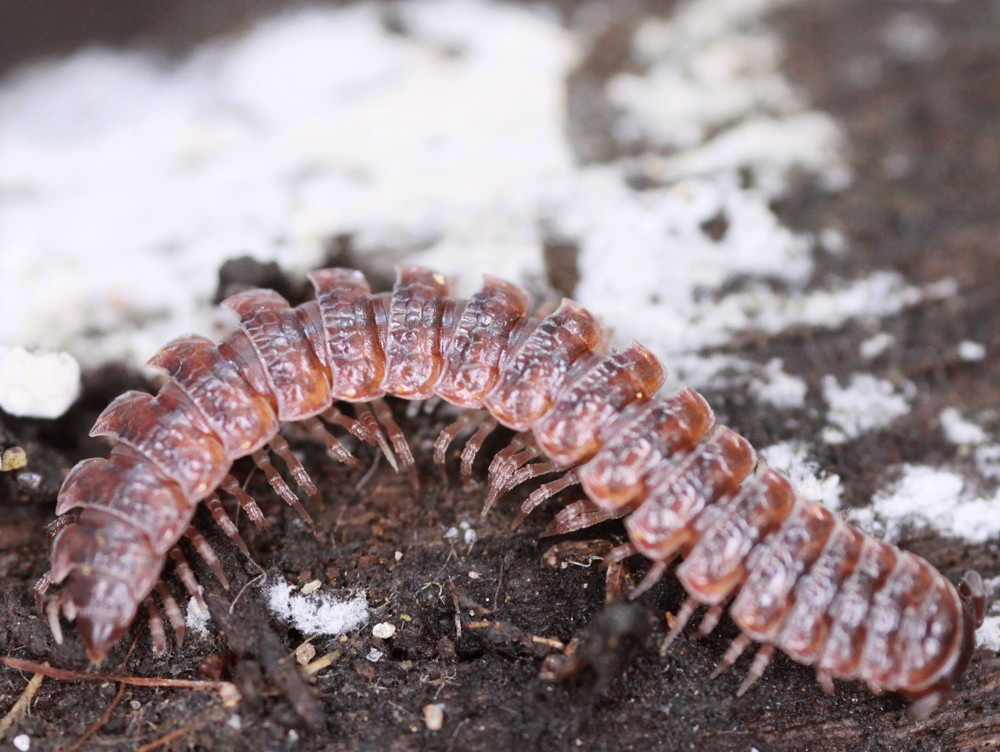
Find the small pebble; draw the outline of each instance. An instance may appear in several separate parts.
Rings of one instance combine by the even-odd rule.
[[[424,706],[423,711],[425,724],[428,730],[433,731],[438,731],[443,727],[444,713],[444,704],[436,703]]]
[[[238,731],[242,729],[242,723],[241,718],[239,714],[235,714],[227,721],[227,725],[231,728]]]
[[[40,486],[42,479],[41,475],[34,472],[24,471],[17,474],[17,485],[22,489],[27,491],[31,490],[35,490]]]
[[[383,656],[384,654],[376,648],[372,648],[368,655],[366,657],[367,660],[373,663],[377,663]]]
[[[313,580],[302,586],[301,591],[302,595],[307,595],[317,591],[321,586],[322,584],[320,580]]]
[[[481,579],[482,575],[479,572],[475,571],[470,571],[468,574],[469,578],[475,580]]]
[[[31,746],[31,738],[26,734],[20,734],[12,740],[14,747],[22,752],[28,752]]]
[[[317,652],[314,646],[308,642],[304,642],[294,652],[295,660],[301,665],[306,665],[312,661]]]
[[[11,447],[4,452],[0,464],[0,471],[4,472],[23,468],[27,463],[27,458],[26,453],[22,447]]]
[[[385,640],[390,639],[396,633],[396,627],[392,624],[388,622],[383,622],[375,625],[372,630],[372,633],[374,637]]]
[[[394,554],[395,561],[400,562],[403,557],[403,556],[402,552],[398,551],[397,550]]]

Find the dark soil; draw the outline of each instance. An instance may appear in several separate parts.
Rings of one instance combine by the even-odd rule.
[[[676,613],[685,593],[669,574],[641,599],[637,611],[604,613],[604,572],[600,565],[547,568],[542,555],[553,542],[539,537],[567,494],[544,507],[514,533],[509,528],[526,490],[512,494],[480,521],[484,488],[461,489],[454,457],[447,486],[430,461],[434,437],[449,417],[441,413],[400,419],[421,466],[420,494],[382,462],[359,489],[376,456],[363,446],[357,471],[334,464],[308,440],[296,442],[325,500],[311,529],[254,475],[249,490],[261,501],[272,532],[267,539],[240,521],[253,555],[271,579],[365,590],[375,618],[359,634],[313,640],[317,657],[337,651],[336,661],[307,681],[291,655],[305,637],[266,615],[261,589],[249,584],[259,573],[201,512],[199,524],[222,558],[233,587],[225,592],[192,551],[190,555],[220,630],[154,657],[147,627],[139,624],[113,650],[100,670],[113,675],[232,680],[244,696],[238,708],[226,708],[212,691],[126,687],[115,703],[118,685],[44,680],[26,717],[0,743],[7,749],[15,732],[29,734],[33,750],[67,749],[106,714],[85,749],[132,750],[165,738],[159,749],[563,750],[956,750],[1000,747],[1000,659],[978,650],[952,704],[917,726],[902,721],[906,703],[895,695],[875,697],[859,683],[839,684],[835,697],[823,695],[810,670],[779,655],[746,697],[734,696],[750,657],[714,681],[708,676],[737,630],[728,619],[706,640],[676,643],[665,658],[657,654],[666,612]],[[764,363],[776,356],[809,384],[808,409],[778,414],[738,393],[708,394],[719,415],[758,445],[819,432],[822,426],[821,377],[861,370],[916,383],[915,410],[889,428],[824,451],[823,461],[846,485],[845,504],[862,507],[898,462],[940,463],[960,457],[935,426],[941,408],[956,405],[995,432],[1000,426],[1000,284],[1000,6],[991,0],[921,3],[822,0],[789,8],[776,19],[788,45],[786,70],[818,107],[834,114],[848,130],[855,180],[847,192],[829,197],[804,181],[778,208],[787,223],[805,230],[841,227],[852,251],[840,256],[818,251],[817,285],[891,267],[918,285],[951,276],[961,285],[958,296],[907,311],[882,323],[897,343],[872,363],[858,361],[858,344],[873,332],[857,323],[836,331],[805,330],[745,339],[731,348]],[[44,526],[54,515],[55,494],[66,470],[78,459],[107,451],[86,434],[96,415],[118,392],[144,386],[135,374],[109,369],[88,376],[85,395],[67,416],[55,422],[0,419],[0,447],[24,446],[37,478],[0,474],[0,653],[71,669],[88,670],[81,642],[72,629],[59,647],[34,609],[31,586],[47,568]],[[208,19],[199,27],[194,4],[166,3],[126,24],[117,2],[89,3],[94,19],[73,28],[65,19],[42,25],[32,3],[11,2],[2,13],[34,30],[0,56],[0,66],[97,38],[125,43],[152,37],[169,47],[245,23]],[[603,111],[586,93],[620,64],[621,54],[595,51],[571,81],[571,133],[582,159],[608,158],[598,129],[572,119]],[[903,543],[954,578],[973,567],[989,578],[1000,574],[1000,540],[977,546],[917,533]],[[940,52],[932,59],[900,59],[885,51],[882,29],[899,11],[918,12],[937,24]],[[567,643],[576,636],[593,667],[564,682],[543,682],[538,672],[552,648],[532,636]],[[565,293],[575,283],[572,244],[554,238],[547,254],[554,264],[550,282]],[[0,670],[0,713],[15,703],[31,675],[4,668]],[[963,338],[985,344],[987,359],[967,364],[955,352]],[[623,527],[610,523],[574,536],[622,541]],[[445,539],[446,530],[466,521],[478,535],[473,544]],[[438,702],[445,708],[442,729],[428,730],[422,708]],[[372,637],[370,625],[386,620],[398,629],[389,642]],[[366,659],[374,648],[385,654],[376,663]],[[110,29],[95,19],[119,18]]]

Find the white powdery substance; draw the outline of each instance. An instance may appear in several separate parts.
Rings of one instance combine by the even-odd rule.
[[[626,74],[616,77],[608,90],[612,101],[627,110],[627,116],[618,124],[623,136],[640,135],[672,148],[689,148],[703,141],[710,126],[742,120],[749,112],[787,112],[801,109],[800,97],[777,71],[782,52],[773,32],[761,25],[762,15],[783,3],[770,0],[704,0],[683,3],[669,19],[647,21],[640,29],[634,41],[634,57],[648,69],[644,74]]]
[[[769,466],[786,474],[799,494],[804,498],[821,504],[834,512],[840,508],[842,489],[840,476],[822,471],[817,463],[810,458],[808,446],[804,442],[791,441],[775,444],[761,450],[760,453]]]
[[[954,295],[953,281],[918,290],[890,271],[825,289],[802,291],[814,268],[812,251],[817,239],[789,231],[770,208],[771,202],[788,189],[787,173],[794,168],[808,172],[832,191],[846,186],[851,176],[843,154],[843,132],[827,114],[810,109],[780,73],[781,41],[763,19],[781,0],[691,0],[681,3],[669,18],[646,21],[636,36],[632,55],[643,72],[621,75],[609,82],[608,95],[624,112],[619,135],[627,140],[632,134],[655,147],[625,164],[583,170],[574,194],[555,215],[555,226],[565,235],[579,240],[581,280],[575,296],[614,328],[620,345],[633,336],[666,360],[672,370],[669,389],[681,378],[697,388],[723,385],[719,368],[739,373],[747,371],[727,358],[704,358],[699,351],[728,342],[738,332],[757,329],[773,334],[793,325],[835,328],[851,317],[876,320],[930,297]],[[786,381],[760,397],[780,406],[799,406],[798,389]],[[623,169],[663,186],[636,192],[621,180]],[[736,276],[750,280],[739,291],[719,296],[713,293]],[[714,240],[702,227],[720,217],[727,225],[722,236]],[[781,280],[786,290],[777,291],[762,279]],[[747,188],[741,177],[749,170],[754,184]]]
[[[69,353],[33,353],[20,346],[9,347],[0,345],[0,408],[11,415],[39,418],[57,418],[65,412],[77,397],[80,390],[80,366]]]
[[[1000,651],[1000,616],[989,615],[985,617],[981,626],[977,629],[975,634],[976,644],[978,648],[986,649],[996,651]]]
[[[829,406],[827,419],[831,425],[824,429],[822,436],[827,443],[836,444],[853,439],[868,431],[886,426],[899,417],[908,413],[910,408],[906,395],[897,392],[893,384],[869,374],[851,374],[847,387],[842,387],[834,376],[828,375],[823,378],[824,396]],[[912,385],[907,383],[905,391],[912,392]]]
[[[367,601],[363,594],[346,599],[323,593],[312,593],[308,595],[293,594],[295,587],[282,580],[270,585],[267,591],[267,606],[274,615],[289,622],[297,629],[307,635],[339,635],[355,629],[365,623],[369,617],[369,609]]]
[[[575,169],[563,132],[564,77],[572,61],[571,36],[550,17],[524,8],[472,0],[442,0],[398,5],[408,35],[386,31],[382,4],[364,3],[348,8],[306,10],[264,22],[242,37],[209,44],[176,65],[146,54],[93,49],[12,75],[0,89],[0,258],[4,258],[0,320],[22,342],[69,350],[88,366],[116,359],[140,365],[170,338],[191,331],[217,336],[221,319],[211,304],[221,262],[245,252],[299,272],[320,262],[325,241],[337,233],[354,233],[357,248],[436,249],[442,271],[463,270],[467,287],[478,285],[481,271],[519,280],[542,275],[540,212]]]
[[[979,497],[963,494],[965,483],[963,477],[949,470],[917,465],[904,465],[899,469],[900,479],[887,491],[877,494],[869,508],[852,511],[851,516],[859,525],[883,538],[896,541],[906,527],[931,528],[944,535],[963,538],[973,543],[981,543],[1000,535],[1000,491],[992,497]]]
[[[211,622],[211,617],[207,609],[200,606],[196,600],[192,598],[188,602],[185,617],[185,626],[188,631],[203,639],[209,638],[210,634],[209,625]]]
[[[763,369],[765,378],[750,382],[750,391],[759,399],[780,408],[787,409],[795,408],[804,406],[807,392],[807,385],[802,379],[788,374],[783,370],[783,362],[779,359],[772,359]]]
[[[988,438],[986,432],[979,426],[964,419],[959,411],[954,408],[945,408],[940,415],[941,426],[947,440],[953,444],[963,445],[983,444]]]
[[[318,263],[329,237],[349,232],[358,253],[379,252],[386,263],[403,256],[452,276],[461,295],[476,289],[484,272],[537,286],[543,274],[542,243],[552,232],[579,243],[581,280],[576,296],[611,325],[622,339],[636,337],[672,365],[672,379],[687,378],[696,388],[743,367],[699,354],[748,328],[776,332],[790,325],[837,326],[849,317],[878,318],[931,295],[886,272],[825,290],[801,291],[813,270],[813,239],[782,226],[769,204],[788,188],[788,170],[803,170],[834,191],[849,182],[841,129],[829,115],[811,109],[780,72],[781,43],[763,18],[785,0],[687,0],[669,18],[643,23],[633,47],[639,72],[611,80],[607,93],[622,112],[619,137],[648,139],[646,152],[608,165],[577,165],[565,136],[565,80],[583,51],[579,39],[558,24],[554,14],[482,0],[431,0],[394,5],[407,34],[386,31],[381,3],[302,10],[260,24],[243,36],[204,45],[177,64],[147,54],[92,49],[11,75],[0,87],[0,255],[5,261],[0,317],[21,342],[69,350],[87,366],[118,359],[138,366],[169,339],[192,331],[216,337],[232,320],[210,305],[221,261],[246,252],[298,273]],[[760,398],[779,406],[799,406],[800,387],[776,372],[774,388],[757,378]],[[721,216],[729,226],[720,241],[710,239],[701,224]],[[715,291],[738,275],[751,280],[740,292],[716,298]],[[664,187],[637,191],[628,182],[639,171]],[[844,249],[832,230],[821,234],[821,243]],[[764,279],[779,279],[790,293],[776,291]],[[743,170],[753,172],[753,187],[742,187]]]
[[[890,334],[883,332],[879,332],[863,342],[859,346],[859,354],[864,358],[869,360],[873,359],[884,352],[895,344],[895,338]]]
[[[997,602],[995,597],[1000,586],[1000,577],[983,579],[983,583],[988,605],[988,614],[984,619],[983,623],[976,632],[976,641],[977,647],[988,649],[995,651],[1000,651],[1000,606]]]

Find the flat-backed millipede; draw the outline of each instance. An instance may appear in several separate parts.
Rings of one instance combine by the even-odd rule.
[[[180,640],[184,624],[177,603],[158,581],[168,555],[195,599],[199,588],[176,542],[185,534],[224,582],[224,574],[207,542],[189,526],[198,503],[204,500],[216,521],[246,550],[217,496],[218,488],[233,495],[259,526],[264,524],[259,508],[228,473],[234,459],[250,454],[280,495],[307,518],[308,514],[274,468],[265,446],[281,456],[298,483],[314,497],[316,488],[277,430],[283,421],[299,421],[341,461],[357,463],[319,418],[381,448],[395,465],[393,448],[417,485],[415,462],[383,396],[422,401],[435,396],[466,410],[437,440],[434,459],[443,468],[447,447],[463,430],[477,428],[461,455],[466,477],[486,437],[500,423],[520,433],[491,461],[487,505],[513,486],[544,473],[563,472],[559,479],[539,487],[522,506],[521,517],[562,489],[579,482],[588,496],[557,513],[547,532],[561,534],[621,516],[631,541],[611,552],[611,564],[638,552],[653,562],[640,591],[659,579],[677,556],[685,557],[676,572],[688,595],[664,644],[674,640],[700,605],[708,606],[698,633],[711,632],[726,606],[741,631],[719,666],[728,667],[754,641],[762,643],[740,693],[760,677],[776,647],[800,663],[815,665],[820,685],[831,693],[834,679],[862,679],[874,692],[893,691],[915,701],[910,714],[924,717],[947,698],[968,664],[984,605],[982,582],[972,571],[957,588],[920,557],[861,533],[818,504],[800,498],[783,475],[765,466],[745,439],[717,422],[702,396],[685,386],[662,400],[654,396],[664,382],[664,367],[636,341],[622,351],[606,353],[607,333],[592,315],[569,299],[542,320],[529,316],[529,296],[517,286],[491,277],[469,301],[450,298],[444,276],[415,266],[403,266],[391,293],[373,294],[360,272],[333,268],[309,274],[318,298],[293,308],[278,294],[265,290],[244,291],[223,302],[240,318],[240,327],[216,345],[203,337],[187,336],[168,344],[150,362],[171,377],[156,396],[130,391],[104,410],[92,432],[116,441],[108,458],[84,460],[73,469],[62,486],[51,534],[52,569],[35,587],[41,608],[50,585],[61,586],[45,607],[52,630],[61,641],[60,612],[78,625],[91,659],[99,662],[146,604],[156,649],[165,648],[164,626],[151,594],[155,588]],[[356,403],[354,419],[333,406],[337,401]]]

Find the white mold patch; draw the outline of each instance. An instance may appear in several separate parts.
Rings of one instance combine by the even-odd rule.
[[[835,511],[840,508],[842,489],[841,479],[837,474],[823,472],[815,461],[810,458],[807,445],[802,442],[792,441],[775,444],[761,450],[760,454],[769,466],[786,474],[799,494],[806,499],[820,503],[828,509]]]
[[[56,418],[63,414],[78,396],[80,389],[80,366],[69,353],[33,353],[20,346],[0,346],[0,408],[11,415],[40,418]]]
[[[606,93],[622,114],[615,135],[638,154],[604,165],[577,165],[566,136],[566,81],[587,43],[560,26],[554,13],[482,0],[434,0],[394,5],[403,34],[387,31],[381,4],[300,10],[259,24],[246,34],[205,44],[177,63],[147,53],[93,49],[19,71],[0,84],[0,256],[6,260],[0,316],[19,342],[69,350],[87,367],[118,359],[138,366],[172,337],[192,331],[216,337],[231,321],[210,306],[222,260],[247,252],[297,273],[319,263],[329,237],[350,233],[355,252],[404,256],[451,275],[462,295],[477,287],[483,272],[537,285],[543,274],[542,244],[552,231],[578,244],[581,279],[576,296],[613,326],[622,340],[634,337],[648,345],[695,388],[715,380],[731,365],[700,354],[750,328],[773,333],[792,325],[837,326],[849,317],[878,318],[923,300],[934,291],[915,289],[890,272],[804,293],[813,271],[812,250],[818,243],[844,253],[850,242],[831,227],[815,238],[785,228],[769,206],[788,189],[788,171],[808,174],[829,191],[845,187],[850,178],[841,129],[828,114],[812,109],[781,72],[782,42],[764,18],[785,0],[686,0],[666,18],[643,22],[633,42],[634,71],[611,79]],[[801,386],[770,370],[777,384],[757,383],[758,398],[778,406],[798,406]],[[639,173],[663,186],[638,191],[629,182]],[[719,296],[717,291],[738,276],[749,281],[736,292]],[[716,240],[703,227],[714,218],[726,228]]]
[[[913,395],[914,388],[908,382],[904,387],[904,393],[900,393],[893,384],[869,374],[861,373],[851,375],[846,386],[841,386],[835,377],[829,375],[824,377],[823,384],[824,396],[829,406],[827,420],[831,425],[824,429],[822,436],[827,443],[837,444],[856,438],[866,432],[889,425],[895,419],[909,412],[909,400]]]
[[[925,529],[930,528],[943,535],[965,539],[973,543],[982,543],[1000,535],[1000,491],[991,496],[979,496],[967,490],[962,476],[949,470],[918,465],[903,465],[898,470],[900,478],[886,490],[876,495],[870,507],[851,511],[851,518],[864,528],[885,539],[896,541],[907,528]]]
[[[947,408],[940,413],[941,426],[947,440],[953,444],[965,445],[983,444],[988,438],[986,432],[978,425],[964,419],[959,411],[954,408]]]
[[[366,623],[370,614],[367,601],[363,593],[347,598],[339,597],[331,594],[316,592],[307,595],[295,594],[295,587],[284,581],[270,583],[267,589],[267,608],[277,617],[288,622],[305,635],[338,635],[354,630]]]
[[[207,639],[210,635],[210,630],[211,618],[207,608],[203,607],[193,598],[188,601],[186,609],[185,620],[185,626],[188,632],[195,635],[200,638]]]

